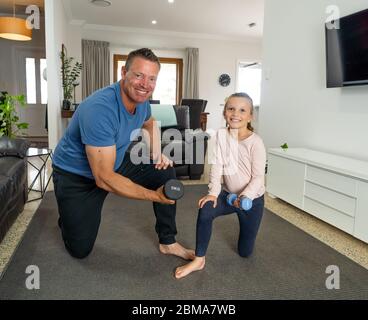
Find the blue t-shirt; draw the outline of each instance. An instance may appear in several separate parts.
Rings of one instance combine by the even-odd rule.
[[[114,169],[116,171],[122,163],[125,153],[131,142],[139,132],[136,130],[131,138],[131,135],[134,130],[142,127],[143,123],[151,117],[151,108],[148,101],[137,105],[134,114],[130,114],[126,109],[122,101],[120,90],[120,83],[118,82],[97,91],[88,97],[79,105],[70,122],[64,135],[56,147],[53,157],[53,164],[63,170],[89,178],[94,179],[87,157],[85,147],[86,145],[95,146],[116,146],[116,158]]]

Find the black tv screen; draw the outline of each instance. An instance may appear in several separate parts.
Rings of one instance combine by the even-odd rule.
[[[325,28],[326,44],[327,88],[336,87],[340,87],[356,85],[364,85],[368,84],[368,9],[343,17],[331,23],[326,23]]]

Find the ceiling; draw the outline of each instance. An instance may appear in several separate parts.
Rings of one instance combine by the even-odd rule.
[[[264,0],[176,0],[171,4],[166,0],[109,0],[112,4],[108,7],[99,7],[90,3],[90,0],[62,0],[68,16],[70,20],[81,20],[83,23],[120,27],[147,29],[152,29],[162,31],[169,31],[210,35],[233,38],[262,38],[263,20]],[[248,24],[256,22],[256,27],[249,28]],[[152,25],[151,20],[157,20],[157,25]]]

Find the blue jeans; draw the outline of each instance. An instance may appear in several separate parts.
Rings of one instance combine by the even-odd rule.
[[[238,252],[240,256],[247,257],[252,254],[256,238],[263,214],[264,204],[264,196],[254,199],[252,208],[250,210],[246,211],[233,207],[227,203],[227,198],[228,192],[223,190],[219,195],[217,201],[217,205],[214,209],[212,200],[208,202],[200,209],[199,209],[197,221],[196,246],[196,256],[201,257],[205,256],[208,246],[212,231],[213,220],[217,217],[233,213],[237,213],[240,226],[240,230],[238,242]]]

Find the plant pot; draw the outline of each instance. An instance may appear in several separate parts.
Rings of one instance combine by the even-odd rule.
[[[72,103],[68,100],[63,100],[62,109],[65,110],[70,110],[71,104]]]

